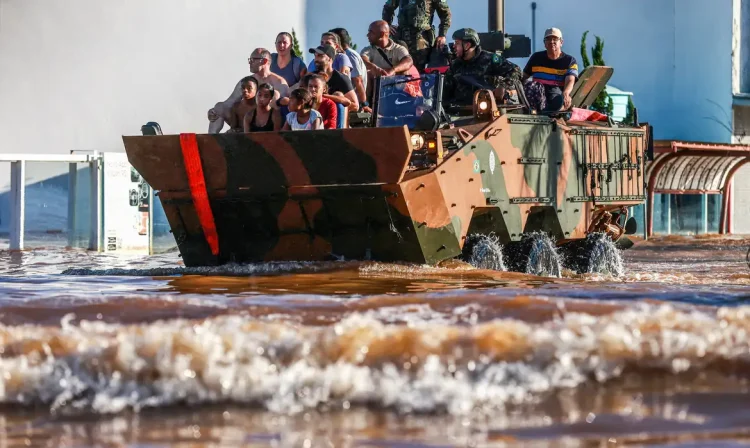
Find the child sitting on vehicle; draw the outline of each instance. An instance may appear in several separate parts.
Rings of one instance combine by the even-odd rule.
[[[244,132],[263,132],[278,131],[282,125],[282,121],[281,114],[278,108],[272,108],[271,104],[275,94],[275,90],[272,85],[264,83],[258,89],[256,100],[257,106],[245,115],[243,121],[243,126]]]
[[[302,78],[301,87],[307,89],[313,97],[314,106],[313,109],[318,111],[322,117],[324,129],[337,129],[338,112],[336,104],[331,100],[324,96],[327,92],[327,84],[324,78],[318,74],[314,73],[309,73]]]
[[[321,114],[317,111],[313,109],[313,95],[307,90],[299,88],[290,93],[289,113],[286,117],[286,121],[281,131],[315,130],[323,129],[323,123]]]
[[[258,80],[252,76],[247,76],[241,80],[242,96],[240,101],[233,105],[228,122],[230,129],[228,132],[233,132],[238,133],[243,132],[243,125],[244,117],[255,109],[256,105],[256,96],[258,89]]]

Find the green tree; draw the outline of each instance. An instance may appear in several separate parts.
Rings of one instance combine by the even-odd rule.
[[[606,114],[611,116],[613,112],[613,99],[606,93],[606,89],[602,91],[591,106],[590,109],[595,110],[601,113]],[[591,49],[591,62],[596,66],[605,66],[606,64],[603,57],[604,41],[599,36],[595,36],[596,40],[595,44]],[[583,35],[581,42],[582,61],[585,68],[591,65],[587,53],[587,46],[586,39],[589,31],[586,31]]]
[[[634,124],[635,112],[635,107],[631,96],[630,98],[629,96],[626,110],[626,114],[623,120],[625,124],[633,125]]]
[[[582,57],[583,70],[584,69],[591,65],[588,57],[586,43],[586,39],[589,32],[590,31],[586,31],[583,35],[581,42],[580,50]]]
[[[303,54],[300,47],[300,44],[295,31],[293,27],[292,29],[292,45],[293,45],[292,49],[294,52],[298,57],[302,57]]]

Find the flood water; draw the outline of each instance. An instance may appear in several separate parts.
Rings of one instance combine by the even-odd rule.
[[[623,253],[623,276],[576,275],[564,270],[561,279],[477,269],[454,261],[435,267],[367,262],[281,263],[184,270],[177,252],[151,257],[106,255],[50,247],[21,252],[0,251],[0,446],[123,446],[435,447],[458,446],[744,446],[750,443],[750,269],[746,260],[750,239],[711,237],[656,237]]]

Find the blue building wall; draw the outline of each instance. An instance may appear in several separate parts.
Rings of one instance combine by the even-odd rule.
[[[541,0],[537,2],[536,29],[537,35],[533,37],[537,44],[537,50],[543,50],[543,33],[546,28],[553,26],[560,28],[563,32],[564,40],[563,51],[574,55],[582,67],[580,44],[583,33],[589,31],[587,42],[589,50],[595,44],[595,36],[600,36],[604,41],[604,58],[606,63],[616,69],[610,84],[626,91],[634,93],[633,99],[639,111],[639,119],[653,122],[657,138],[667,138],[669,134],[668,127],[662,118],[671,115],[670,89],[664,86],[674,78],[673,52],[674,46],[673,20],[674,14],[674,0],[635,0],[624,2],[585,0],[560,1]],[[509,0],[506,21],[509,32],[532,36],[530,1],[517,2]]]
[[[673,118],[664,121],[670,124],[671,138],[731,143],[732,136],[732,0],[675,0],[679,6],[675,11],[675,81],[671,100],[674,110]]]
[[[580,40],[585,31],[589,31],[588,44],[590,49],[597,35],[605,40],[604,58],[607,64],[616,68],[610,84],[634,94],[633,99],[639,111],[639,118],[654,125],[656,138],[724,142],[731,141],[732,88],[731,84],[732,48],[732,0],[632,0],[628,1],[576,0],[536,0],[536,36],[532,36],[532,2],[528,0],[506,0],[506,27],[508,33],[526,35],[535,39],[537,50],[543,49],[542,36],[544,29],[553,26],[561,28],[565,36],[564,50],[581,61]],[[317,43],[322,32],[337,26],[345,26],[361,49],[367,44],[365,35],[369,23],[380,18],[383,1],[356,2],[356,14],[352,14],[351,2],[343,0],[315,0],[309,2],[306,10],[307,42]],[[448,0],[454,15],[451,31],[464,27],[472,27],[480,31],[487,28],[487,0]],[[516,63],[523,66],[527,59],[516,59]]]

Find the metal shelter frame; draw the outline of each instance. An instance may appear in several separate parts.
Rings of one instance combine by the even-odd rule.
[[[720,144],[678,141],[655,141],[654,146],[654,159],[648,166],[646,171],[647,187],[647,236],[653,236],[653,214],[655,194],[723,194],[722,198],[719,230],[720,234],[730,233],[732,226],[732,179],[740,168],[750,162],[750,145],[732,144]]]

